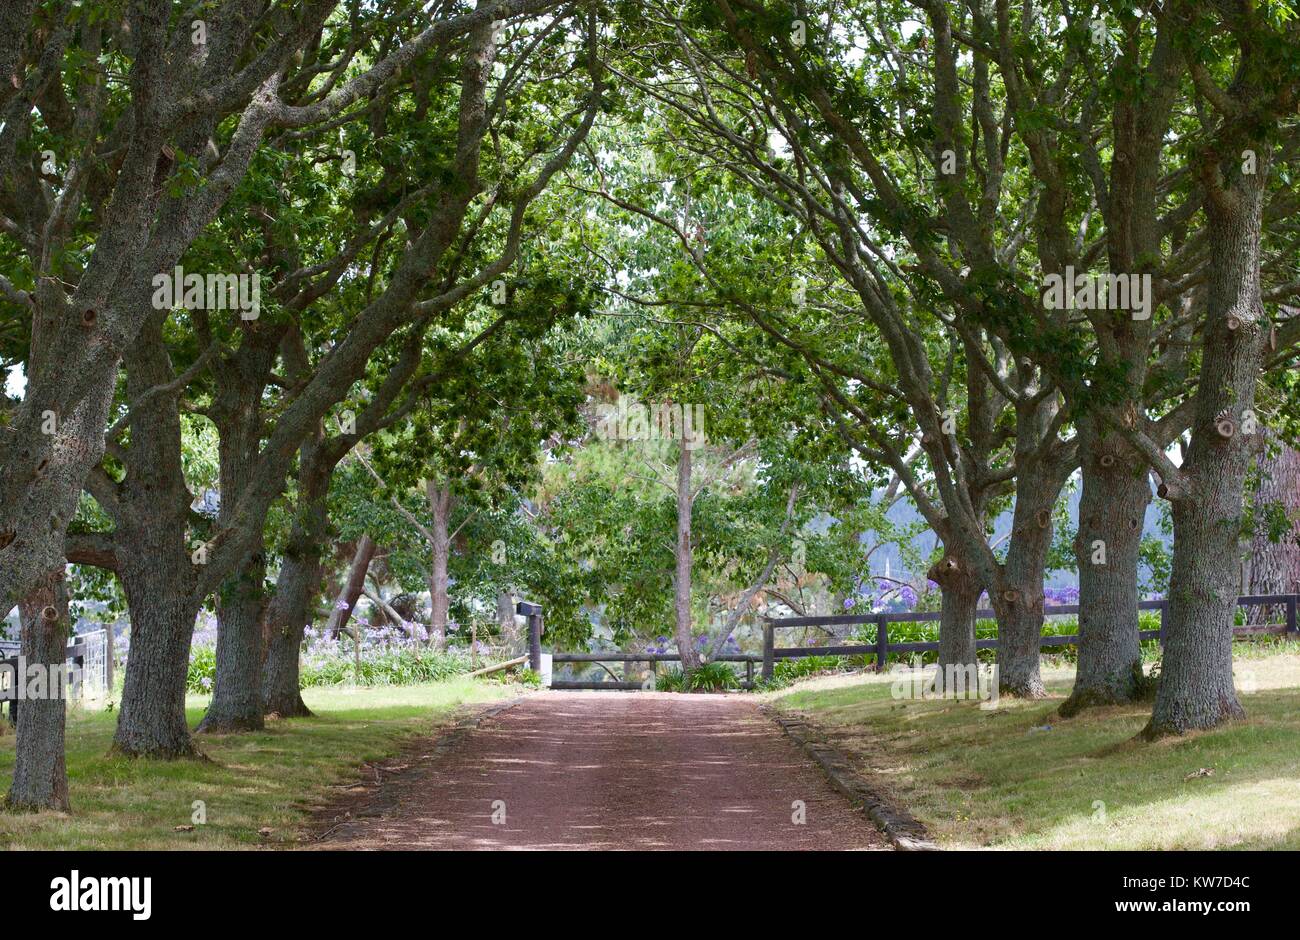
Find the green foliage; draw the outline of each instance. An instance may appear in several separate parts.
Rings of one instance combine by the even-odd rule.
[[[187,679],[187,691],[193,694],[208,694],[212,692],[216,673],[216,661],[215,648],[208,646],[192,648]]]
[[[685,675],[680,669],[668,668],[658,673],[655,678],[654,690],[661,692],[683,692],[687,690]]]
[[[300,685],[304,688],[319,686],[353,684],[365,686],[406,685],[440,681],[472,670],[470,659],[462,654],[436,652],[429,650],[419,651],[403,648],[369,653],[361,658],[359,673],[356,662],[350,657],[317,658],[303,663]]]
[[[311,656],[301,667],[300,688],[342,685],[381,686],[402,686],[441,681],[472,670],[469,658],[462,653],[443,653],[405,648],[367,651],[360,661],[360,672],[353,657],[342,653],[331,657]],[[192,649],[187,682],[188,691],[195,694],[211,693],[216,671],[215,649],[207,646]]]
[[[740,681],[735,668],[731,663],[711,662],[703,664],[688,674],[686,684],[690,692],[719,692],[738,688]]]
[[[711,662],[703,664],[689,674],[675,668],[665,670],[657,674],[655,681],[655,691],[666,692],[721,692],[740,688],[740,679],[733,664],[722,662]]]

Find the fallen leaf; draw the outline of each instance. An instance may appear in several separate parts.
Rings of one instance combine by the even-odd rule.
[[[195,826],[191,825],[178,825],[173,828],[173,832],[190,832],[195,830]]]
[[[1198,770],[1186,775],[1183,780],[1190,780],[1196,778],[1200,778],[1213,776],[1214,772],[1213,768],[1200,768]]]

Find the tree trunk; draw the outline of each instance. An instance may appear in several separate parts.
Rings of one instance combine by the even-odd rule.
[[[50,576],[63,571],[65,532],[75,513],[88,471],[100,461],[104,448],[104,434],[112,398],[113,378],[96,382],[96,387],[69,413],[62,414],[42,404],[40,383],[30,376],[26,399],[17,424],[6,430],[4,444],[0,452],[0,617],[31,591],[42,587]]]
[[[1276,454],[1260,456],[1258,464],[1259,485],[1254,497],[1256,525],[1248,546],[1247,594],[1300,593],[1300,452],[1284,444],[1275,444],[1280,448]],[[1247,608],[1247,624],[1265,625],[1283,622],[1284,608],[1266,605]],[[1271,507],[1281,507],[1291,522],[1276,541],[1270,539],[1266,519]]]
[[[679,450],[676,491],[677,533],[675,556],[674,596],[675,638],[682,661],[683,672],[690,673],[700,666],[699,652],[695,645],[691,604],[693,557],[692,532],[692,451],[682,440]]]
[[[954,677],[960,672],[962,676],[977,676],[977,655],[975,627],[979,601],[984,589],[972,571],[972,567],[951,553],[945,553],[945,557],[928,571],[927,577],[941,587],[941,617],[939,623],[939,645],[936,678],[931,690],[938,695],[953,693],[958,690],[950,687],[949,678]]]
[[[427,497],[431,514],[432,555],[430,572],[428,581],[431,598],[431,612],[428,639],[435,647],[441,649],[446,647],[449,604],[448,568],[450,552],[449,519],[451,505],[450,487],[439,487],[433,480],[426,482]]]
[[[1126,703],[1139,696],[1143,683],[1140,648],[1137,574],[1145,514],[1151,499],[1149,472],[1145,463],[1116,433],[1094,438],[1090,419],[1080,428],[1084,452],[1078,529],[1075,544],[1079,581],[1079,640],[1076,679],[1071,695],[1059,709],[1062,717],[1070,717],[1091,706]]]
[[[114,750],[130,756],[165,758],[191,757],[196,755],[186,720],[185,701],[191,640],[199,606],[183,587],[185,582],[163,556],[152,558],[123,549],[119,573],[130,611],[131,632],[119,721],[114,739]],[[184,557],[182,563],[188,565],[190,558]]]
[[[999,569],[990,600],[998,621],[998,680],[1001,692],[1024,698],[1045,697],[1040,668],[1044,602],[1043,581],[1053,532],[1052,514],[1064,480],[1045,467],[1039,472],[1030,466],[1018,479],[1011,534],[1005,562]]]
[[[330,637],[338,639],[349,621],[355,605],[363,591],[365,578],[377,547],[376,543],[367,535],[362,535],[357,545],[347,579],[334,604],[326,629]]]
[[[1197,387],[1191,439],[1182,468],[1163,486],[1173,505],[1174,544],[1162,666],[1152,718],[1144,733],[1150,738],[1211,727],[1245,714],[1235,694],[1232,671],[1232,629],[1239,579],[1238,560],[1242,527],[1244,484],[1250,463],[1262,440],[1259,427],[1251,428],[1256,386],[1270,332],[1264,317],[1259,280],[1262,210],[1269,146],[1257,141],[1257,174],[1236,174],[1229,189],[1208,192],[1205,205],[1209,251],[1207,278],[1207,317],[1203,332],[1201,377]]]
[[[63,573],[57,572],[46,577],[45,582],[19,605],[21,621],[21,655],[27,669],[40,668],[46,671],[45,697],[23,699],[18,707],[16,751],[12,784],[6,801],[9,808],[23,810],[52,809],[66,811],[70,809],[65,759],[66,694],[68,689],[66,663],[69,622],[67,593]],[[15,695],[19,684],[27,678],[18,674],[15,678]]]
[[[321,578],[320,551],[318,541],[315,547],[286,553],[277,581],[275,596],[267,608],[265,655],[262,676],[262,709],[264,715],[283,718],[312,716],[300,693],[300,659],[305,627],[312,620]],[[297,544],[291,535],[291,548]]]
[[[211,704],[195,732],[220,734],[260,730],[264,727],[261,679],[263,664],[262,644],[266,603],[263,587],[265,561],[260,552],[248,560],[240,572],[227,586],[218,602],[218,638],[216,652],[216,676]]]
[[[323,572],[322,558],[328,527],[327,499],[337,451],[328,454],[322,449],[320,431],[301,447],[298,486],[298,503],[272,600],[266,613],[262,694],[264,715],[283,718],[312,716],[300,695],[300,659],[305,630],[315,619]]]
[[[513,658],[526,652],[526,643],[523,631],[519,628],[516,618],[516,603],[512,594],[507,591],[500,591],[497,596],[496,607],[496,617],[499,627],[505,652],[505,658]]]
[[[150,317],[126,356],[128,399],[137,402],[131,411],[130,443],[126,450],[127,474],[119,489],[115,511],[118,575],[126,597],[131,624],[122,701],[114,748],[132,756],[170,758],[195,756],[185,711],[185,699],[193,629],[202,598],[196,588],[196,572],[207,563],[206,549],[186,544],[192,496],[185,484],[179,411],[170,396],[158,395],[142,400],[147,390],[174,379],[162,340],[162,315]]]

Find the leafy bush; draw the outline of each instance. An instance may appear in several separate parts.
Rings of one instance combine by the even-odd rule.
[[[710,662],[699,667],[690,673],[686,681],[691,692],[715,692],[738,688],[739,680],[734,669],[730,664],[719,662]]]
[[[302,688],[352,683],[366,686],[405,685],[439,681],[470,670],[470,659],[464,655],[405,647],[401,648],[363,649],[359,667],[353,657],[309,657],[303,663],[300,682]]]
[[[301,666],[300,687],[328,686],[354,683],[366,686],[407,685],[440,681],[471,670],[470,661],[466,655],[406,647],[363,648],[359,678],[357,664],[353,656],[308,654]],[[214,647],[199,646],[192,649],[186,691],[198,694],[206,694],[212,691],[216,668]],[[540,676],[533,682],[540,685]]]
[[[670,692],[681,692],[686,690],[684,675],[680,669],[667,669],[656,675],[654,687],[655,691]]]
[[[738,688],[740,684],[739,678],[730,664],[718,662],[713,662],[702,665],[687,677],[680,669],[669,669],[657,674],[655,682],[655,690],[663,692],[716,692]]]
[[[504,672],[495,674],[493,678],[498,678],[498,681],[512,681],[518,684],[533,688],[540,688],[542,683],[542,677],[540,673],[529,668],[522,668],[512,674]]]

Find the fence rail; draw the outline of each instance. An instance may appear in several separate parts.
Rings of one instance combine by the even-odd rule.
[[[861,655],[874,657],[876,672],[883,672],[890,654],[937,651],[939,644],[935,642],[889,643],[889,623],[937,622],[941,617],[940,611],[778,618],[768,619],[764,625],[763,679],[771,678],[776,660],[821,655]],[[781,628],[847,625],[852,624],[876,624],[876,642],[869,644],[848,644],[806,647],[775,647],[775,630]],[[1297,633],[1297,606],[1300,594],[1274,594],[1270,595],[1244,595],[1237,598],[1237,606],[1285,606],[1286,624],[1278,628],[1234,627],[1234,634],[1248,635],[1269,632]],[[1139,610],[1159,610],[1162,615],[1161,630],[1139,631],[1141,640],[1163,640],[1163,614],[1169,605],[1167,599],[1139,602]],[[1041,636],[1040,649],[1077,645],[1079,636],[1075,635]],[[1076,614],[1081,610],[1078,604],[1045,607],[1044,616]],[[976,641],[976,649],[997,649],[997,638]],[[992,610],[976,610],[976,619],[987,619],[996,616]]]
[[[942,616],[938,611],[778,618],[768,618],[763,627],[763,654],[723,654],[714,661],[746,663],[746,678],[740,685],[745,688],[754,687],[754,665],[761,662],[761,678],[771,679],[776,660],[827,655],[836,656],[859,655],[874,657],[875,671],[883,672],[891,654],[937,651],[939,644],[934,641],[889,643],[889,623],[938,622]],[[839,644],[819,646],[775,647],[776,629],[818,626],[838,626],[855,624],[876,624],[876,641],[868,644]],[[1283,606],[1286,610],[1285,624],[1274,627],[1234,626],[1234,634],[1297,633],[1297,608],[1300,598],[1296,593],[1267,595],[1242,595],[1237,600],[1237,606]],[[612,663],[644,662],[650,664],[653,673],[659,662],[681,662],[680,654],[612,651],[590,653],[552,653],[552,663]],[[535,671],[541,671],[541,636],[544,630],[541,606],[521,601],[516,611],[529,619],[529,666]],[[646,686],[637,682],[616,680],[595,682],[559,680],[549,684],[554,689],[609,690],[640,690]],[[1060,648],[1079,644],[1077,634],[1040,637],[1040,648]],[[1076,604],[1045,607],[1044,617],[1079,614],[1080,606]],[[1167,600],[1140,601],[1138,609],[1165,611],[1169,605]],[[1161,629],[1139,631],[1140,640],[1163,640],[1163,615]],[[998,639],[977,640],[976,649],[997,649]],[[976,619],[995,618],[994,610],[976,610]]]
[[[661,662],[681,662],[680,654],[620,652],[601,652],[597,653],[554,653],[551,660],[556,663],[648,662],[651,666],[652,675],[657,676],[657,664]],[[600,690],[604,689],[621,690],[642,690],[647,687],[642,683],[615,680],[595,682],[564,680],[553,680],[550,688],[562,689]],[[742,688],[754,688],[754,666],[762,661],[762,657],[754,654],[728,654],[715,657],[712,661],[745,663],[746,678],[740,684]]]

